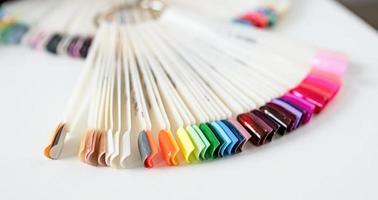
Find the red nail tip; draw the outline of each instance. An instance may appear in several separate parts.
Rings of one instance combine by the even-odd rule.
[[[268,133],[259,126],[258,123],[255,122],[249,113],[243,113],[245,114],[240,114],[237,118],[238,120],[241,124],[248,132],[251,136],[250,142],[251,141],[254,145],[258,146],[261,146],[266,138]]]

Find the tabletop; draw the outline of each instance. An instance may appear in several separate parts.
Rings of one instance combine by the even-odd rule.
[[[260,148],[252,148],[236,156],[218,161],[186,166],[151,169],[140,168],[127,170],[107,169],[92,167],[79,162],[74,152],[65,152],[65,159],[54,161],[48,160],[42,155],[42,151],[62,113],[83,66],[83,61],[49,55],[43,52],[37,52],[24,47],[0,47],[0,119],[1,123],[0,156],[0,199],[68,199],[182,199],[306,199],[378,199],[378,131],[374,128],[378,120],[378,37],[376,31],[336,2],[328,0],[293,0],[293,4],[286,16],[274,31],[308,44],[340,51],[345,53],[349,56],[351,63],[346,74],[341,92],[325,111],[313,119],[311,123],[288,135]]]

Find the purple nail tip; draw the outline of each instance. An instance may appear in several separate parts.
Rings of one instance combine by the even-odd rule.
[[[271,102],[283,108],[288,111],[294,115],[295,115],[296,119],[295,121],[294,128],[298,128],[301,122],[301,120],[303,113],[291,105],[279,99],[273,99]]]

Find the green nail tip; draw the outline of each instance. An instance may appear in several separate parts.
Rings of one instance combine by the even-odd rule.
[[[208,149],[205,154],[205,159],[211,159],[216,158],[216,151],[220,145],[220,143],[218,139],[217,139],[215,135],[212,131],[208,126],[207,124],[203,123],[202,122],[199,126],[200,129],[204,134],[208,141],[209,141],[210,145]]]

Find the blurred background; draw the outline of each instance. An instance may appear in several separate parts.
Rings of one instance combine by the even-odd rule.
[[[341,3],[356,14],[363,19],[377,30],[378,30],[378,0],[337,0]]]
[[[349,9],[377,30],[378,30],[378,0],[336,0],[339,2]],[[0,6],[3,2],[10,1],[16,1],[14,0],[0,0]]]

